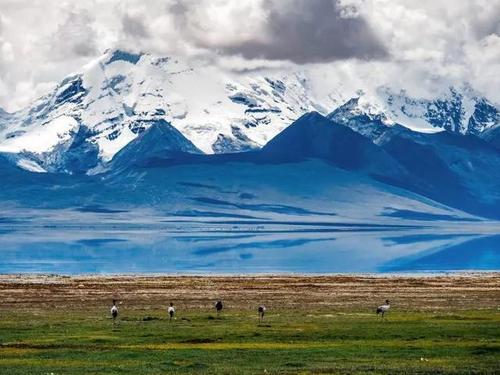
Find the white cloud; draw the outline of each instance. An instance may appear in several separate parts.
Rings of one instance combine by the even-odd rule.
[[[418,95],[429,95],[450,85],[466,81],[500,104],[499,58],[500,54],[500,2],[484,0],[457,1],[437,0],[421,0],[417,2],[401,0],[83,0],[78,2],[54,0],[0,0],[0,106],[10,110],[21,108],[69,73],[73,72],[108,48],[119,47],[168,55],[203,58],[224,68],[242,72],[253,69],[315,63],[319,76],[326,75],[324,91],[340,87],[369,89],[384,83],[396,89],[403,88]]]

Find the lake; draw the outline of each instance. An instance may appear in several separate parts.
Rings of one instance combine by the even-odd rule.
[[[145,220],[139,215],[132,221],[130,217],[117,220],[116,213],[85,214],[85,220],[66,211],[44,215],[43,211],[26,212],[0,218],[0,273],[117,274],[153,273],[212,274],[254,274],[277,273],[323,274],[332,273],[404,273],[472,271],[500,271],[500,233],[496,223],[458,223],[422,222],[412,225],[380,225],[357,223],[338,223],[307,221],[271,222],[254,222],[246,220],[202,218],[182,219],[171,217],[156,218],[152,221]]]

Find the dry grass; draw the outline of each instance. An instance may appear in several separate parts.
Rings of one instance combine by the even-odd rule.
[[[300,309],[305,308],[311,311],[362,311],[371,308],[387,298],[401,311],[421,311],[495,309],[500,307],[500,273],[486,273],[419,277],[401,276],[297,276],[221,277],[163,276],[95,276],[74,277],[54,276],[0,276],[1,309],[47,308],[80,306],[84,304],[87,308],[107,306],[112,298],[117,298],[130,309],[163,306],[169,301],[173,301],[184,310],[203,311],[220,297],[228,308],[236,310],[254,309],[257,303],[263,303],[276,310]]]

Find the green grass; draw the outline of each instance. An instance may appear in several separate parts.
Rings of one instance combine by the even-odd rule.
[[[500,373],[500,311],[434,313],[392,312],[384,322],[370,313],[337,314],[276,312],[267,316],[264,324],[258,325],[256,314],[244,312],[227,312],[219,320],[207,313],[198,313],[187,316],[192,321],[176,320],[170,324],[164,315],[139,311],[123,312],[120,321],[114,325],[104,312],[91,311],[62,314],[56,311],[0,312],[0,374],[183,374],[196,373],[219,374],[238,374],[379,373],[419,373],[423,374],[456,373]]]

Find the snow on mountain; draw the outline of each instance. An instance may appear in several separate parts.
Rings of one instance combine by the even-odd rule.
[[[7,125],[12,115],[7,112],[1,108],[0,109],[0,130],[3,130]]]
[[[479,135],[500,123],[500,110],[486,99],[475,92],[469,86],[464,86],[461,90],[452,87],[440,97],[433,99],[425,99],[413,98],[404,91],[395,93],[386,87],[380,87],[375,94],[367,94],[363,93],[359,96],[349,100],[329,114],[328,118],[352,127],[357,125],[357,130],[362,133],[367,130],[363,123],[372,123],[372,131],[379,132],[384,128],[379,125],[390,126],[397,123],[417,132],[433,133],[445,130],[461,134],[472,134]],[[374,123],[378,123],[378,130],[374,130]]]
[[[500,110],[486,99],[477,95],[471,88],[466,86],[461,92],[453,88],[449,89],[449,94],[434,100],[414,99],[408,96],[403,92],[399,94],[392,93],[386,88],[380,88],[378,97],[363,95],[350,99],[327,116],[330,120],[345,125],[376,142],[378,138],[395,125],[403,126],[416,132],[430,134],[445,131],[462,135],[477,135],[496,147],[500,149]]]
[[[122,149],[156,121],[167,121],[204,153],[225,153],[242,152],[261,148],[301,115],[313,111],[324,113],[331,110],[345,98],[336,87],[318,90],[319,81],[313,66],[296,69],[288,68],[238,73],[199,61],[183,61],[173,58],[115,50],[110,50],[84,67],[81,72],[67,76],[53,91],[40,98],[24,110],[10,115],[0,110],[0,152],[21,153],[42,170],[74,174],[100,170]],[[493,104],[466,85],[459,89],[453,88],[436,99],[411,98],[405,91],[395,93],[384,87],[351,99],[330,114],[329,118],[339,123],[346,124],[363,135],[373,138],[386,127],[397,123],[416,131],[430,133],[446,130],[463,134],[482,134],[499,124],[500,112]]]
[[[68,143],[83,127],[90,143],[97,146],[99,162],[109,162],[117,152],[134,139],[154,121],[168,121],[205,153],[242,151],[261,147],[300,115],[314,108],[303,77],[298,74],[261,75],[257,74],[240,75],[223,72],[218,68],[199,63],[188,64],[174,59],[115,50],[109,51],[97,60],[85,66],[82,72],[68,76],[49,94],[39,99],[30,107],[15,114],[15,118],[4,129],[0,128],[0,152],[25,152],[41,155],[52,154],[56,145]]]
[[[452,87],[440,97],[432,99],[419,99],[408,96],[404,90],[399,93],[394,93],[384,87],[379,88],[378,93],[384,104],[383,110],[389,118],[415,131],[430,132],[440,129],[462,134],[479,134],[500,122],[500,110],[465,84],[461,89]]]
[[[334,122],[348,127],[360,134],[372,140],[375,140],[385,132],[387,128],[394,125],[393,121],[389,119],[381,109],[366,101],[364,96],[351,99],[336,109],[327,116],[328,119]]]
[[[60,143],[67,142],[72,138],[73,134],[78,128],[78,122],[72,117],[63,115],[52,120],[42,125],[31,128],[29,132],[20,131],[16,134],[10,133],[2,144],[1,149],[4,152],[13,152],[11,153],[26,151],[24,152],[41,153],[46,152],[51,150]]]

